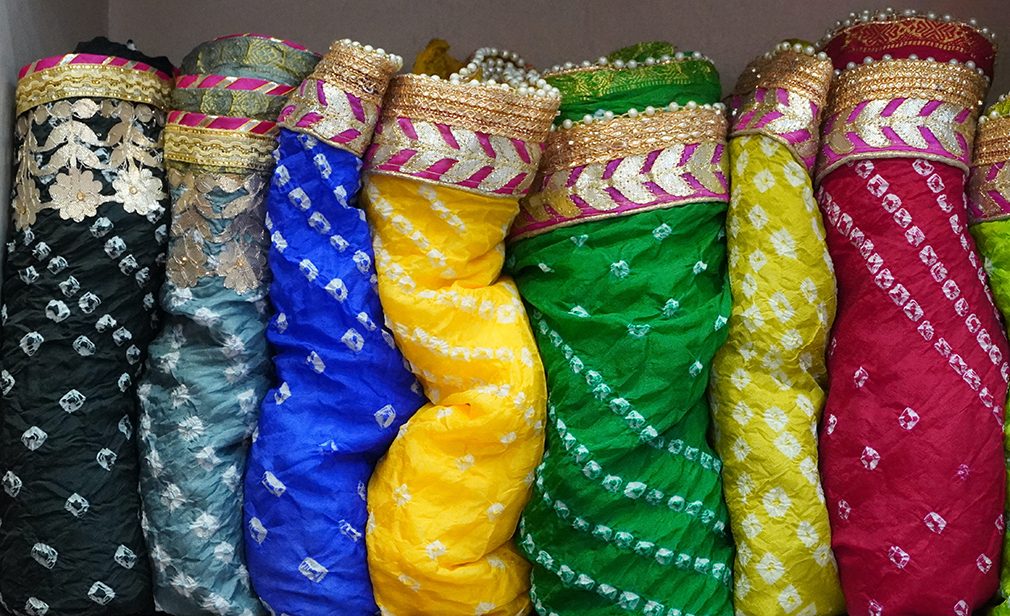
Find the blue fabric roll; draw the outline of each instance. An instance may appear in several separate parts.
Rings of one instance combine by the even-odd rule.
[[[275,350],[274,365],[279,384],[265,399],[247,469],[245,494],[246,549],[253,586],[264,602],[277,614],[372,614],[377,612],[369,580],[364,533],[367,520],[366,487],[374,466],[403,425],[424,401],[420,388],[387,331],[376,288],[371,235],[363,213],[351,201],[359,189],[360,158],[351,153],[322,142],[309,135],[282,129],[279,139],[278,163],[268,197],[268,222],[272,243],[268,258],[273,277],[270,293],[276,314],[266,333]]]

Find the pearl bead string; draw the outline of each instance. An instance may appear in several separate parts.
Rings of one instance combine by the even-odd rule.
[[[587,114],[581,120],[575,121],[568,119],[563,120],[560,125],[551,125],[551,132],[559,130],[568,130],[578,126],[605,123],[615,119],[624,117],[633,119],[641,117],[652,117],[658,115],[685,110],[695,110],[700,109],[711,110],[722,114],[726,113],[726,106],[720,102],[712,104],[699,104],[693,101],[689,101],[683,105],[673,102],[663,107],[657,108],[648,105],[643,111],[633,108],[622,114],[615,114],[611,111],[598,110],[594,115]]]
[[[563,64],[555,65],[545,72],[545,76],[554,76],[570,71],[581,71],[589,69],[607,68],[622,69],[634,69],[644,66],[652,66],[666,64],[674,62],[693,61],[712,62],[707,56],[697,51],[689,53],[678,51],[671,55],[664,54],[658,57],[648,57],[641,61],[631,60],[627,61],[619,60],[612,61],[605,57],[598,58],[595,63],[586,60],[578,64],[567,62]]]
[[[375,48],[371,45],[364,45],[348,38],[340,39],[341,44],[358,48],[366,52],[378,54],[378,55],[388,59],[395,64],[398,70],[403,66],[403,59],[401,56],[387,52],[381,48]]]
[[[979,124],[983,124],[990,119],[998,119],[1004,116],[994,107],[997,105],[1007,100],[1007,94],[1003,94],[998,97],[997,102],[993,106],[988,113],[981,115],[978,121]]]
[[[922,59],[916,54],[911,54],[905,59],[896,59],[890,54],[884,54],[878,61],[870,56],[864,57],[862,65],[894,61],[901,61],[905,60],[918,61]],[[953,58],[946,63],[954,66],[961,65],[974,70],[988,82],[990,78],[983,69],[977,67],[975,62],[970,60],[963,63]],[[861,65],[854,62],[849,62],[844,70],[849,70]],[[930,56],[923,59],[927,62],[935,63],[937,61],[934,57]],[[844,71],[841,69],[835,69],[834,73],[836,77]]]
[[[458,71],[449,76],[448,82],[454,85],[481,85],[485,87],[497,87],[503,90],[514,90],[522,95],[537,97],[560,98],[560,91],[546,82],[536,70],[527,68],[524,60],[515,52],[493,48],[481,48],[476,51],[470,61]],[[423,75],[431,80],[442,81],[438,75]],[[483,80],[475,78],[479,73]]]

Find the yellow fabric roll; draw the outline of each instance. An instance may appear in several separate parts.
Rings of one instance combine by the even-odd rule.
[[[379,294],[393,335],[430,401],[408,421],[376,469],[368,488],[369,521],[366,533],[369,567],[376,600],[384,616],[431,615],[516,615],[529,612],[529,567],[512,540],[543,452],[546,388],[544,373],[531,328],[514,282],[502,273],[505,237],[518,211],[518,198],[530,186],[558,99],[507,87],[437,81],[412,74],[394,78],[384,105],[381,128],[368,156],[363,202],[373,231]],[[517,55],[478,52],[485,78],[495,78],[499,57],[508,66]],[[497,74],[498,81],[517,78],[512,65],[508,75]]]
[[[827,61],[789,51],[761,61],[757,72],[767,81],[756,83],[740,78],[745,91],[736,101],[736,123],[730,145],[732,191],[727,220],[730,280],[734,303],[727,341],[715,358],[711,388],[717,450],[724,463],[724,489],[737,550],[734,572],[734,605],[737,615],[801,614],[815,616],[845,613],[845,606],[831,549],[829,521],[819,477],[816,430],[825,399],[826,376],[825,349],[835,310],[835,280],[818,209],[803,154],[816,150],[817,118],[831,71]],[[804,88],[794,82],[805,70],[820,78]],[[810,100],[810,89],[822,97]]]

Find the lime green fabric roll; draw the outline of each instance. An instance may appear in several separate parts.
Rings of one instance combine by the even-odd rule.
[[[610,121],[564,127],[553,133],[537,183],[514,230],[509,263],[529,312],[548,378],[547,452],[535,478],[535,490],[520,524],[520,547],[533,564],[531,596],[536,610],[542,615],[667,614],[732,615],[731,594],[732,547],[720,476],[721,464],[706,439],[710,423],[706,391],[711,360],[724,340],[731,307],[724,234],[727,195],[687,190],[698,182],[686,181],[678,195],[666,191],[686,175],[724,179],[722,161],[725,124],[718,109],[701,109],[629,114]],[[702,81],[685,86],[692,91],[715,91],[710,98],[695,101],[700,105],[718,100],[718,76],[707,60],[697,58],[645,64],[640,56],[632,69],[605,68],[612,83],[640,83],[672,73],[703,75]],[[707,117],[724,132],[698,142],[670,127]],[[677,98],[678,89],[668,84],[651,90],[632,88],[635,99],[660,108]],[[641,128],[666,140],[657,148],[602,148],[617,141],[629,145]],[[590,105],[607,111],[632,108],[618,88]],[[547,77],[562,93],[562,112],[571,111],[566,79]],[[677,62],[708,65],[674,71],[665,65]],[[589,150],[565,149],[572,142],[585,143]]]

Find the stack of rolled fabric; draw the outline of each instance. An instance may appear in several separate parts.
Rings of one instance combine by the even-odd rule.
[[[967,229],[966,178],[972,155],[977,115],[991,75],[994,48],[986,33],[967,23],[886,11],[856,16],[827,37],[822,46],[840,72],[833,87],[822,132],[817,198],[824,215],[829,251],[836,268],[839,302],[827,363],[831,380],[820,432],[821,470],[831,522],[833,546],[849,613],[890,614],[968,614],[983,605],[996,589],[1003,522],[1004,470],[1002,438],[1008,375],[1006,336],[987,287],[983,264]]]
[[[165,153],[173,207],[166,280],[160,300],[166,316],[163,331],[151,345],[146,375],[137,392],[141,405],[141,487],[144,501],[145,533],[154,566],[156,607],[177,615],[213,613],[258,614],[263,611],[248,582],[242,539],[242,484],[249,438],[255,426],[260,403],[271,384],[271,369],[264,331],[268,321],[265,212],[265,195],[274,162],[276,108],[303,77],[301,67],[312,65],[318,57],[288,42],[258,36],[225,38],[198,46],[185,60],[165,134]],[[256,65],[244,68],[234,60],[246,53]]]
[[[512,232],[510,266],[530,313],[548,377],[547,454],[538,468],[533,495],[520,528],[522,550],[533,563],[531,596],[537,613],[582,615],[618,613],[730,615],[733,548],[720,475],[721,463],[706,440],[710,422],[706,390],[712,358],[725,338],[731,306],[723,226],[729,195],[725,121],[717,70],[701,53],[683,53],[664,43],[649,43],[621,50],[595,63],[559,68],[546,77],[563,94],[559,129],[551,133],[539,175]]]
[[[786,42],[748,65],[730,99],[733,118],[730,140],[732,191],[727,220],[730,283],[734,300],[727,341],[715,358],[710,388],[717,449],[724,463],[725,492],[737,549],[734,570],[734,605],[737,615],[758,615],[801,612],[825,616],[844,613],[845,606],[831,549],[829,521],[819,476],[816,429],[823,409],[827,382],[825,351],[835,311],[835,280],[811,180],[818,147],[820,112],[824,108],[833,71],[827,55],[806,44]]]
[[[970,230],[985,261],[985,265],[996,305],[1004,317],[1004,324],[1010,320],[1010,102],[1004,94],[980,119],[969,189],[969,210]],[[1002,602],[992,613],[996,616],[1010,616],[1010,575],[1010,563],[1007,559],[1010,540],[1004,529],[1003,540],[1003,559],[1001,568],[999,589]],[[1006,428],[1004,424],[1004,438],[1006,443]]]
[[[151,578],[141,529],[137,463],[135,384],[157,323],[156,292],[163,275],[168,199],[160,146],[172,85],[170,64],[105,40],[81,45],[75,53],[38,60],[20,70],[17,90],[11,239],[7,246],[2,315],[3,407],[0,440],[0,601],[11,614],[43,614],[144,615],[151,613]]]
[[[366,487],[375,464],[395,437],[399,429],[424,401],[420,388],[386,328],[377,290],[371,235],[362,210],[354,205],[360,185],[361,156],[370,142],[388,81],[403,63],[400,58],[347,40],[336,42],[282,112],[277,164],[266,206],[272,243],[268,258],[273,276],[270,293],[275,315],[266,334],[275,352],[276,386],[266,397],[249,459],[245,489],[246,547],[253,586],[264,603],[277,614],[373,614],[377,612],[368,574],[364,536],[367,519]]]
[[[486,49],[448,80],[422,75],[399,75],[390,84],[373,144],[368,151],[363,197],[373,232],[380,299],[396,341],[431,400],[407,422],[374,473],[368,488],[369,523],[366,535],[369,566],[378,606],[385,614],[512,615],[528,611],[529,566],[511,541],[542,453],[545,392],[543,371],[526,315],[512,279],[501,275],[505,236],[532,181],[558,102],[556,93],[512,53]]]

